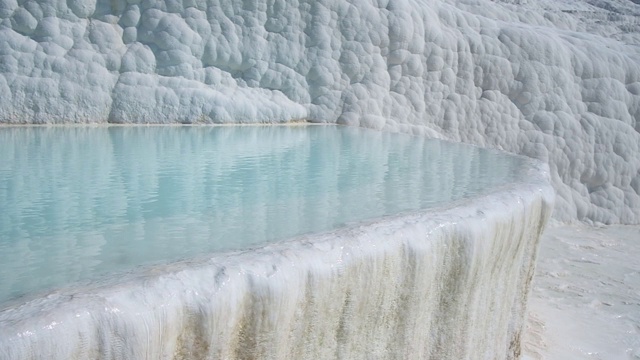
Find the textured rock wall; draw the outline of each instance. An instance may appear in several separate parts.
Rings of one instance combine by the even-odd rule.
[[[504,1],[467,0],[453,1],[383,0],[156,1],[152,0],[36,1],[0,0],[0,121],[8,123],[91,123],[96,122],[139,123],[282,122],[304,119],[415,133],[498,148],[548,161],[558,197],[555,216],[563,220],[636,223],[640,222],[640,134],[640,39],[638,25],[639,6],[622,0],[573,2],[565,1]]]

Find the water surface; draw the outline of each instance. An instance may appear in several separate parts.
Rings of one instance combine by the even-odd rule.
[[[436,206],[485,193],[493,188],[518,180],[524,166],[520,158],[464,145],[363,129],[331,126],[259,127],[12,127],[0,128],[0,303],[28,294],[44,292],[65,285],[129,271],[139,266],[173,261],[221,251],[241,249],[302,234],[329,230],[359,221]]]

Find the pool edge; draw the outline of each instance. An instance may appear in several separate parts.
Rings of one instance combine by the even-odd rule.
[[[91,294],[57,295],[0,312],[0,359],[29,358],[45,352],[51,359],[94,358],[240,358],[250,355],[260,358],[429,358],[517,358],[530,285],[534,270],[539,238],[553,208],[554,197],[546,165],[532,161],[528,180],[452,206],[382,219],[327,233],[305,236],[290,241],[267,245],[255,251],[242,251],[196,263],[174,264],[158,274],[148,273],[120,285],[101,288]]]

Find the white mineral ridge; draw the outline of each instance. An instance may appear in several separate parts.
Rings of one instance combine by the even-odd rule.
[[[160,1],[0,0],[0,123],[138,123],[285,122],[304,118],[314,122],[332,122],[420,134],[494,147],[548,161],[558,196],[555,216],[562,220],[578,219],[607,223],[638,223],[640,218],[640,135],[640,32],[638,24],[640,6],[625,0],[544,1],[420,0],[273,0],[269,1],[211,0]]]

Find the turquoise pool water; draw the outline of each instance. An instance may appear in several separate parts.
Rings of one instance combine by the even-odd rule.
[[[244,249],[306,233],[325,231],[364,220],[432,207],[485,193],[491,189],[518,180],[524,166],[520,158],[463,145],[403,135],[337,126],[158,127],[0,127],[0,304],[25,295],[43,294],[55,288],[130,271],[140,266],[169,262],[223,251]]]

